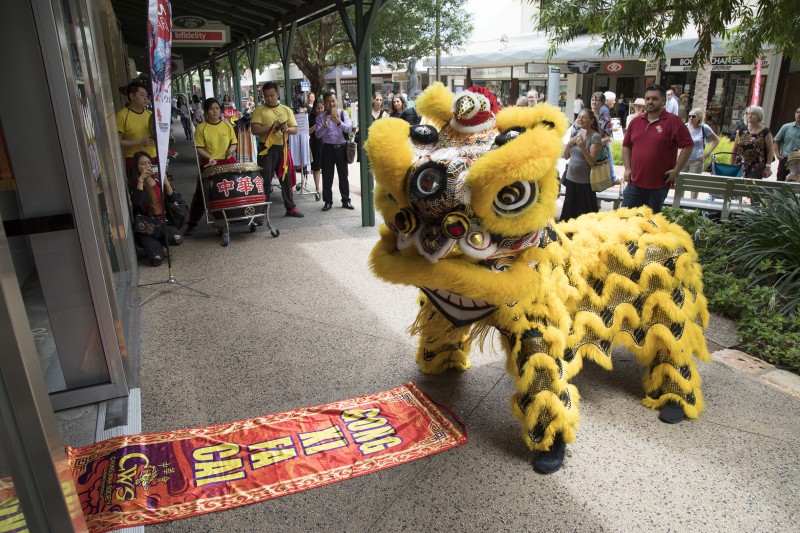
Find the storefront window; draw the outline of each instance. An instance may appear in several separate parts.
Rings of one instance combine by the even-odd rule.
[[[515,102],[510,102],[511,90],[511,80],[476,80],[473,85],[480,86],[484,86],[496,96],[501,106],[505,107],[514,103]]]
[[[706,116],[706,122],[719,134],[729,135],[733,139],[737,128],[744,118],[744,111],[748,105],[750,94],[751,76],[750,72],[721,72],[712,74],[711,78],[709,99]]]

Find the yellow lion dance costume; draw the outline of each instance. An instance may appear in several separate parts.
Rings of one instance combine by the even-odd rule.
[[[558,225],[552,220],[560,187],[556,167],[568,122],[559,109],[543,103],[532,108],[509,108],[493,113],[493,95],[476,87],[455,95],[438,82],[419,97],[416,108],[426,124],[413,126],[393,117],[373,123],[366,147],[376,180],[375,203],[385,221],[370,259],[373,271],[386,281],[420,287],[419,314],[410,331],[420,337],[416,361],[424,373],[436,374],[452,368],[463,371],[470,367],[468,353],[473,340],[484,341],[492,328],[498,329],[507,357],[506,370],[514,377],[515,391],[511,399],[512,410],[521,422],[526,445],[537,452],[533,466],[540,473],[554,472],[562,465],[566,443],[573,442],[579,421],[577,389],[569,380],[578,373],[585,358],[611,370],[611,349],[616,343],[627,347],[646,368],[644,406],[661,410],[660,419],[672,423],[698,416],[704,406],[694,357],[709,359],[703,331],[709,322],[700,269],[691,239],[682,229],[645,208],[590,214]]]

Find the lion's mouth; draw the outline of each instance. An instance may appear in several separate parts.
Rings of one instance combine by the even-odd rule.
[[[430,289],[422,286],[421,289],[429,298],[435,307],[455,326],[464,326],[477,321],[489,315],[495,311],[496,306],[481,300],[469,298],[461,295],[440,289]]]

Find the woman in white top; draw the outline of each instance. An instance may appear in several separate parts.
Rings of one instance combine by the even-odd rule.
[[[703,122],[704,116],[703,110],[699,108],[694,108],[689,112],[687,126],[694,143],[694,147],[689,160],[682,171],[698,174],[703,173],[706,159],[714,151],[720,140],[710,127]],[[691,197],[694,199],[698,198],[698,192],[691,192]],[[707,143],[710,144],[709,150],[706,149]]]

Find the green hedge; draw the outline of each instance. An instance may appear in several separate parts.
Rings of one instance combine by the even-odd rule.
[[[800,374],[800,198],[790,193],[763,192],[754,204],[752,213],[741,213],[725,223],[714,223],[698,212],[666,207],[662,212],[667,218],[676,222],[692,235],[703,267],[704,290],[711,310],[738,321],[738,337],[742,351],[793,371]]]

